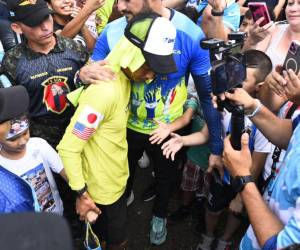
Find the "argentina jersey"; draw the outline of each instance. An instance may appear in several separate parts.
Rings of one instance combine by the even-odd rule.
[[[264,194],[264,199],[268,204],[268,206],[272,211],[280,220],[285,227],[277,234],[277,249],[282,249],[290,245],[300,242],[300,170],[299,166],[300,156],[300,126],[297,126],[290,141],[285,157],[279,169],[276,174],[276,178],[269,183]],[[257,250],[261,249],[257,241],[253,229],[250,225],[247,232],[241,242],[240,249],[245,250]]]

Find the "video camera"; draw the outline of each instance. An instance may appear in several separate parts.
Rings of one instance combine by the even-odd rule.
[[[246,64],[244,56],[240,51],[247,33],[241,32],[233,32],[228,35],[228,42],[218,39],[205,39],[201,41],[200,46],[204,49],[209,49],[212,67],[210,72],[211,76],[213,94],[218,96],[217,105],[218,103],[218,110],[223,111],[224,107],[228,112],[232,113],[230,130],[231,134],[231,143],[234,149],[239,150],[241,149],[241,144],[240,139],[244,129],[244,110],[243,106],[233,104],[228,100],[221,101],[219,95],[225,92],[232,92],[234,88],[242,87],[243,82],[246,78]]]

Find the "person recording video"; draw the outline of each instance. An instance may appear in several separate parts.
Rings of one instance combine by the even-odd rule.
[[[238,192],[232,184],[232,180],[225,181],[225,179],[220,176],[213,170],[209,187],[209,197],[206,208],[205,223],[206,221],[206,233],[202,235],[202,242],[199,243],[197,250],[206,249],[212,245],[215,240],[214,232],[217,228],[219,219],[222,211],[229,206],[230,210],[224,232],[217,241],[217,249],[221,248],[230,247],[232,244],[232,239],[235,232],[240,226],[240,218],[239,218],[243,208],[241,198],[236,196]],[[250,95],[254,97],[259,96],[260,87],[264,79],[270,72],[272,68],[272,64],[268,56],[263,53],[263,52],[255,50],[249,50],[243,56],[245,61],[247,77],[242,83],[242,88]],[[250,130],[250,141],[249,148],[250,148],[253,161],[252,162],[251,170],[255,179],[257,178],[264,166],[266,158],[271,149],[268,141],[249,119],[242,114],[242,118],[244,127]],[[238,106],[232,106],[231,109],[223,111],[223,126],[224,136],[229,133],[233,133],[234,126],[232,126],[235,118],[233,113]],[[219,83],[217,78],[215,85]]]
[[[251,224],[243,238],[240,244],[240,249],[280,249],[299,242],[300,240],[299,218],[300,188],[299,175],[300,171],[298,165],[299,160],[300,128],[299,123],[300,117],[299,115],[292,119],[281,119],[276,116],[256,99],[247,94],[243,89],[238,88],[232,93],[225,92],[225,97],[236,104],[243,105],[245,110],[246,115],[251,114],[251,120],[264,135],[274,144],[280,148],[287,149],[286,155],[274,178],[269,183],[262,198],[257,188],[253,182],[240,182],[240,194],[247,211]],[[241,151],[234,150],[232,147],[228,137],[225,139],[223,159],[226,166],[232,176],[237,180],[241,180],[243,177],[251,175],[250,171],[252,163],[250,152],[248,147],[249,137],[247,134],[243,134],[241,141]],[[284,93],[288,100],[292,101],[299,106],[300,102],[300,77],[292,70],[284,70],[279,80],[286,82],[282,87]]]

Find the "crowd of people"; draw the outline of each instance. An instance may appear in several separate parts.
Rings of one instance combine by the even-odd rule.
[[[2,49],[0,75],[0,209],[0,213],[51,212],[67,218],[74,239],[85,239],[84,221],[88,230],[100,238],[102,250],[123,250],[128,248],[127,209],[135,200],[134,184],[137,166],[153,168],[153,182],[149,187],[141,186],[144,201],[154,200],[149,229],[150,244],[163,246],[168,234],[168,223],[179,223],[190,215],[195,201],[201,203],[204,209],[203,218],[199,218],[202,230],[195,250],[228,249],[256,250],[295,249],[300,242],[300,171],[298,167],[300,143],[300,74],[297,66],[292,69],[285,66],[285,59],[293,43],[293,61],[300,63],[300,0],[261,1],[207,0],[4,0],[0,2],[0,38]],[[239,86],[212,94],[216,84],[212,70],[221,56],[199,45],[202,41],[210,38],[232,44],[228,36],[246,34],[238,52],[246,75]],[[232,144],[234,129],[232,107],[243,107],[244,127],[239,150]],[[264,2],[271,18],[264,26],[265,17],[256,18],[248,7],[248,2]],[[178,209],[169,212],[168,205],[172,194],[180,189],[181,196]],[[215,235],[225,211],[227,221],[222,223],[222,234]],[[235,233],[245,230],[242,223],[250,225],[239,240]],[[219,103],[228,103],[221,111]]]

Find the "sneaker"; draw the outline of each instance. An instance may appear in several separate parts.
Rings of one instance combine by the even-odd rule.
[[[146,188],[143,193],[141,198],[142,198],[143,201],[147,202],[152,200],[156,197],[155,190],[155,184],[152,184]]]
[[[154,216],[153,216],[151,221],[150,238],[150,243],[156,245],[160,245],[165,242],[167,234],[166,224],[167,222],[166,218],[162,218]]]
[[[150,166],[150,160],[146,153],[146,151],[144,151],[142,157],[138,160],[138,164],[140,168],[146,168]]]
[[[131,205],[133,203],[134,199],[134,194],[132,189],[131,192],[128,198],[127,199],[126,203],[127,207]]]
[[[202,237],[202,241],[197,245],[196,250],[210,250],[211,248],[212,242],[213,244],[214,238],[212,237],[210,237],[204,234],[202,234],[201,237]]]
[[[232,242],[227,242],[220,239],[217,241],[217,244],[215,249],[218,250],[230,250],[232,245]]]
[[[182,206],[180,207],[168,217],[169,224],[170,222],[174,223],[182,221],[187,218],[190,214],[191,212],[190,207],[186,206]]]

